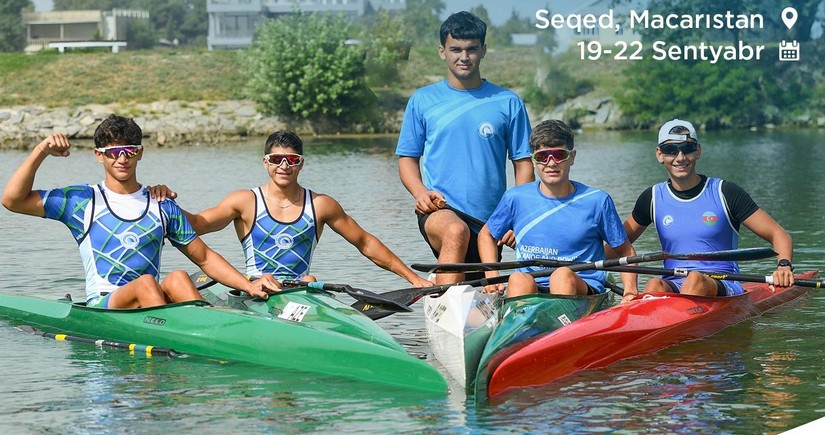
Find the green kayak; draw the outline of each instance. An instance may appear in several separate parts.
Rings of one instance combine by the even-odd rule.
[[[0,317],[7,318],[17,325],[27,325],[46,332],[156,346],[182,353],[220,359],[249,362],[271,367],[292,369],[345,377],[361,381],[445,395],[448,387],[445,379],[433,366],[408,354],[404,348],[376,323],[329,293],[304,287],[288,290],[270,297],[268,301],[233,295],[227,287],[216,285],[200,291],[207,302],[195,301],[142,309],[96,309],[66,300],[48,300],[24,296],[0,295]]]

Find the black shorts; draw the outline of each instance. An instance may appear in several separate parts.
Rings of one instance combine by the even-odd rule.
[[[467,224],[470,230],[470,237],[467,252],[465,256],[464,262],[471,263],[479,263],[481,261],[478,249],[478,233],[474,231],[470,223],[470,219],[466,218],[461,212],[455,214]],[[416,212],[420,232],[430,248],[435,258],[439,258],[439,252],[434,249],[427,236],[425,229],[425,223],[431,214],[421,214]],[[484,272],[480,271],[465,274],[465,280],[472,280],[484,278]],[[498,246],[497,261],[501,261],[502,246]]]

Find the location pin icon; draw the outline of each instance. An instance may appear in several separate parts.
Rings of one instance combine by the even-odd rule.
[[[781,13],[781,17],[784,23],[788,27],[789,31],[794,25],[798,18],[798,14],[795,8],[791,7],[786,7]]]

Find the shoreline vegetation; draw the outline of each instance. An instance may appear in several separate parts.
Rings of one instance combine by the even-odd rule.
[[[0,149],[30,149],[51,132],[62,131],[77,139],[90,139],[96,125],[110,113],[134,117],[143,129],[149,146],[211,145],[240,140],[250,136],[265,136],[276,129],[289,128],[303,135],[373,135],[398,133],[406,101],[415,89],[444,78],[446,70],[434,45],[413,47],[408,60],[400,62],[397,75],[385,84],[371,87],[380,107],[380,118],[370,125],[352,125],[350,129],[327,130],[317,122],[293,121],[263,114],[243,92],[245,81],[241,52],[176,49],[163,49],[114,53],[99,51],[47,52],[31,55],[0,52]],[[635,127],[625,121],[614,96],[623,86],[625,65],[619,62],[585,62],[570,54],[552,58],[532,47],[490,48],[481,70],[493,82],[511,89],[526,100],[532,123],[551,118],[563,119],[577,129],[629,129]],[[537,108],[529,103],[539,89],[555,91],[553,108]],[[786,124],[795,127],[825,127],[825,115],[815,115]]]

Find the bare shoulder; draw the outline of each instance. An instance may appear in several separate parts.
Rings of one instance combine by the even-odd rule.
[[[315,211],[320,218],[329,218],[337,216],[344,213],[343,208],[337,200],[331,196],[323,193],[312,191],[312,200]]]

